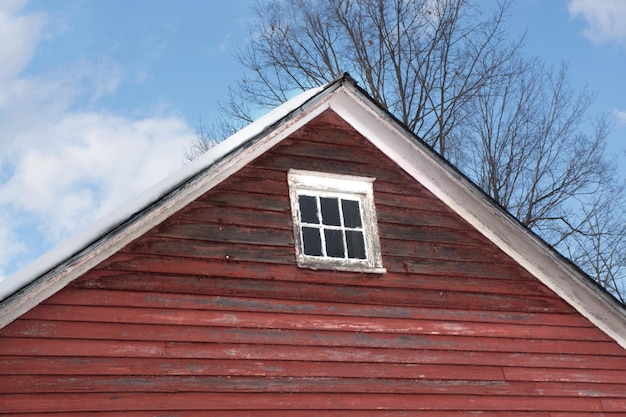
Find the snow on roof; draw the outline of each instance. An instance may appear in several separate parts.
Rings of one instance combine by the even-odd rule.
[[[4,300],[63,262],[120,225],[135,214],[140,212],[182,184],[258,135],[277,122],[301,106],[324,89],[324,87],[310,89],[294,97],[261,117],[257,120],[220,143],[175,173],[153,186],[137,197],[59,245],[0,282],[0,301]]]

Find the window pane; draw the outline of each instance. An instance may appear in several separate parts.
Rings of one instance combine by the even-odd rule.
[[[352,231],[346,230],[346,240],[348,252],[348,258],[353,259],[366,259],[365,246],[364,237],[362,232],[358,231]]]
[[[342,200],[342,207],[344,219],[344,223],[345,227],[356,228],[362,227],[361,221],[360,210],[358,201],[350,200]]]
[[[320,230],[316,228],[306,227],[302,227],[302,235],[304,248],[304,252],[306,255],[317,256],[322,256],[321,243]]]
[[[327,256],[337,258],[344,258],[344,250],[343,233],[339,230],[331,230],[328,229],[324,230],[326,242],[326,248]]]
[[[322,217],[322,223],[326,225],[340,226],[339,201],[337,198],[328,198],[320,197],[320,201]]]
[[[301,217],[301,221],[307,223],[319,224],[318,213],[317,206],[316,197],[312,196],[300,195],[299,198],[299,205]]]

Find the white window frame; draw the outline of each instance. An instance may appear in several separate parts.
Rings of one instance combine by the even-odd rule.
[[[376,273],[385,273],[386,269],[382,266],[382,260],[373,193],[373,183],[375,178],[364,177],[298,170],[291,169],[288,174],[288,180],[294,233],[296,244],[296,262],[299,267],[315,269],[332,269],[337,270]],[[361,222],[365,245],[366,259],[337,258],[326,256],[315,256],[304,254],[304,248],[299,201],[299,195],[312,195],[320,197],[328,197],[358,200],[361,211]]]

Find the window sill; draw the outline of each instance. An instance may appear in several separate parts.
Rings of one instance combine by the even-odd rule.
[[[377,274],[384,274],[388,271],[383,267],[373,267],[368,265],[358,264],[352,264],[344,262],[331,262],[324,260],[311,260],[308,259],[304,260],[300,260],[296,263],[298,267],[314,270],[332,270],[344,272],[353,272]]]

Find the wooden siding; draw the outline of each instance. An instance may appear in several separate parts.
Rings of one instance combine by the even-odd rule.
[[[329,111],[265,155],[13,323],[0,331],[0,415],[188,416],[298,416],[545,417],[626,416],[626,352],[464,222]],[[377,177],[374,187],[385,275],[300,269],[296,268],[286,175],[290,168]]]

